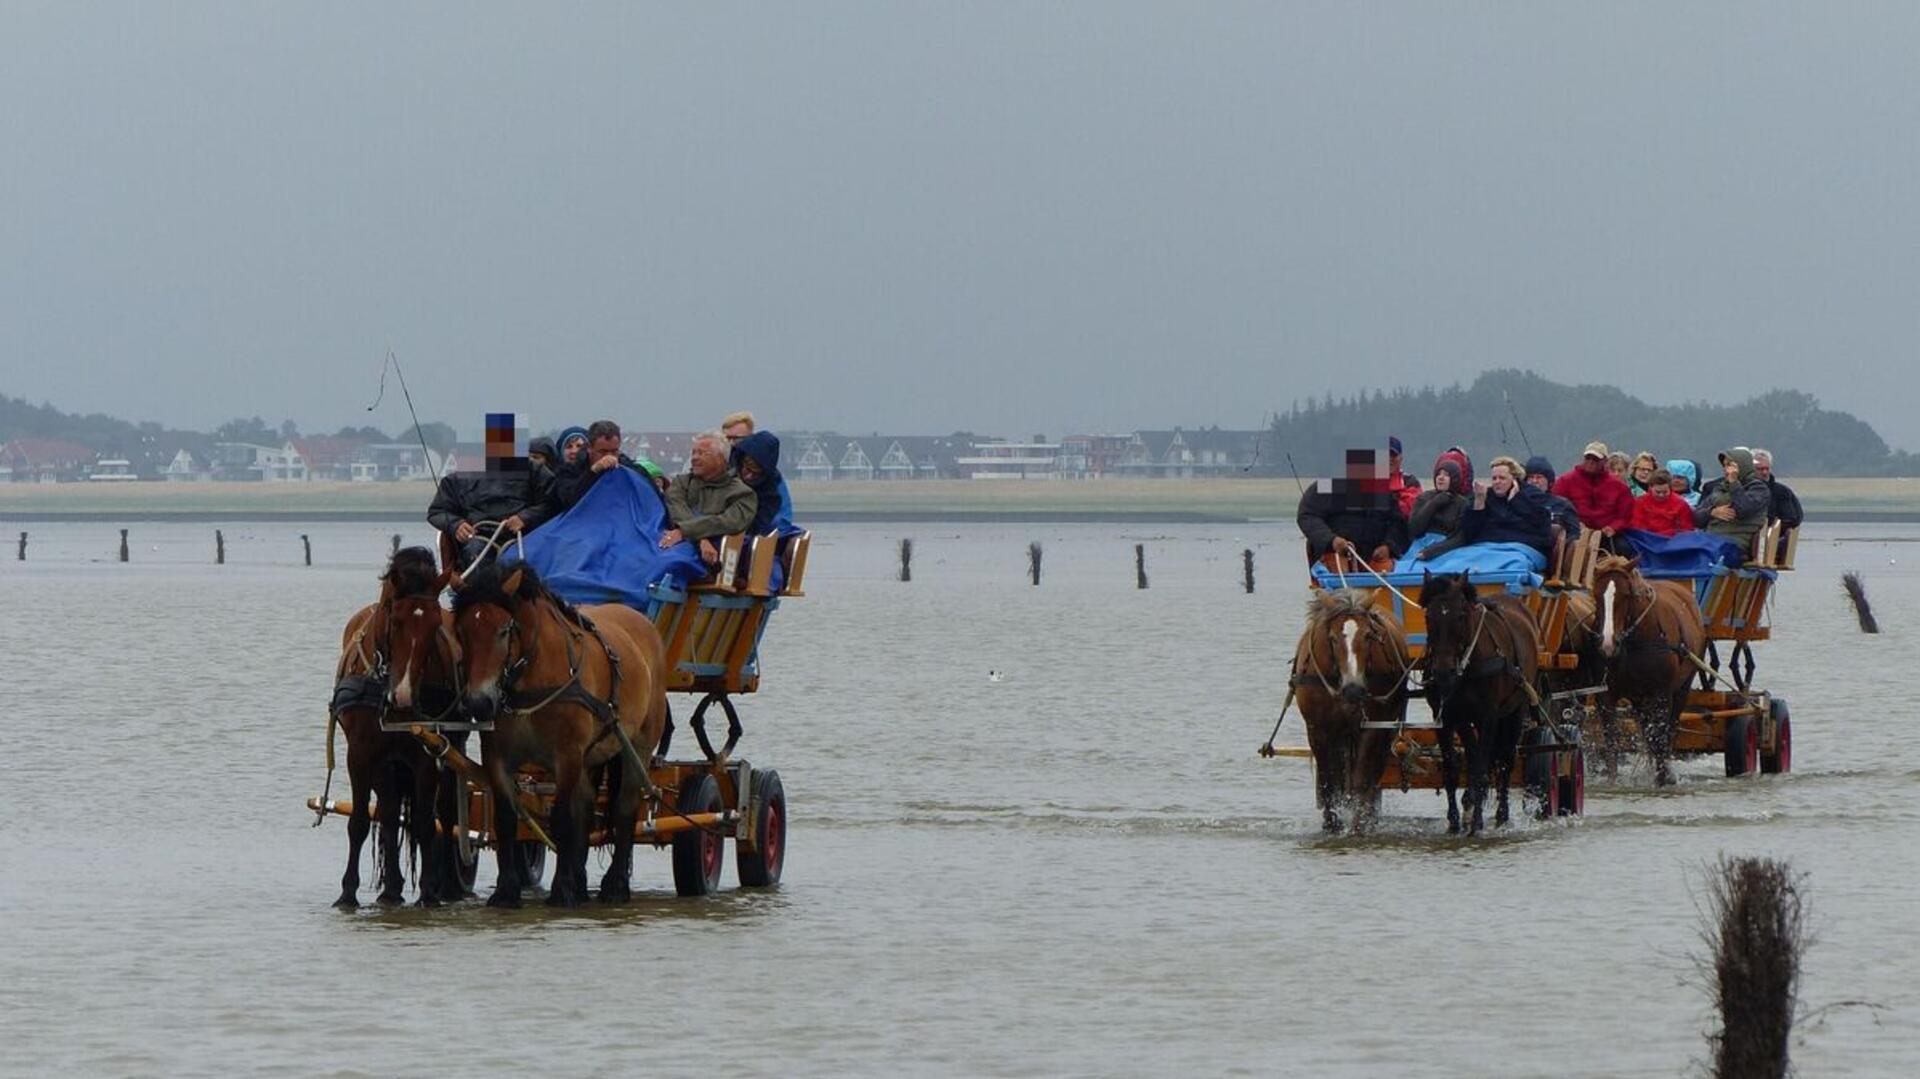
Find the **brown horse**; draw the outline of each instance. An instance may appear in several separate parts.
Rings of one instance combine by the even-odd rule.
[[[1675,783],[1671,768],[1672,740],[1696,667],[1687,657],[1698,657],[1706,646],[1703,619],[1690,587],[1678,581],[1648,581],[1638,573],[1638,558],[1608,556],[1595,564],[1591,587],[1595,598],[1597,647],[1606,678],[1609,713],[1623,702],[1630,703],[1638,714],[1655,767],[1656,786]]]
[[[666,724],[664,648],[654,625],[643,613],[615,603],[576,609],[548,591],[530,566],[500,567],[496,562],[455,583],[454,634],[460,645],[465,707],[474,720],[495,724],[481,735],[485,769],[495,802],[494,832],[500,872],[489,906],[518,906],[521,900],[515,774],[529,763],[541,765],[556,785],[550,827],[558,862],[548,904],[576,907],[586,900],[587,839],[594,821],[597,786],[591,774],[605,766],[608,784],[608,823],[615,851],[599,889],[602,902],[628,899],[634,829],[642,792],[653,792],[647,771]]]
[[[1496,826],[1509,820],[1509,787],[1524,716],[1537,700],[1533,688],[1538,676],[1538,640],[1533,617],[1520,602],[1503,591],[1484,596],[1477,593],[1467,574],[1434,576],[1426,574],[1418,603],[1425,611],[1427,637],[1423,662],[1429,703],[1441,726],[1438,739],[1442,761],[1442,775],[1448,802],[1448,832],[1459,833],[1462,821],[1456,798],[1458,766],[1452,741],[1458,736],[1468,757],[1468,833],[1477,835],[1484,823],[1483,809],[1490,781],[1497,783]]]
[[[1304,720],[1315,761],[1316,797],[1328,833],[1341,829],[1340,809],[1343,803],[1353,805],[1352,831],[1363,832],[1378,811],[1378,782],[1386,764],[1393,731],[1363,727],[1368,721],[1396,723],[1404,719],[1407,702],[1408,646],[1403,627],[1372,604],[1365,590],[1324,591],[1309,600],[1307,624],[1295,651],[1290,682]]]
[[[450,826],[436,839],[435,818],[451,824],[453,783],[441,784],[442,772],[404,725],[430,721],[454,707],[452,639],[443,628],[450,619],[437,600],[447,581],[436,569],[432,553],[421,546],[397,550],[382,578],[381,599],[355,613],[344,630],[330,714],[345,735],[352,804],[348,823],[349,855],[336,908],[357,908],[360,854],[371,825],[371,799],[377,796],[382,822],[379,837],[382,888],[378,902],[397,905],[403,899],[403,880],[398,854],[403,824],[415,853],[428,852],[419,884],[419,903],[430,906],[465,895],[453,866]]]

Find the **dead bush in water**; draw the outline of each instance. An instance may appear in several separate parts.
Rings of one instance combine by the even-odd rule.
[[[1706,878],[1702,934],[1711,954],[1697,960],[1721,1022],[1718,1030],[1708,1034],[1713,1050],[1712,1075],[1721,1079],[1778,1079],[1788,1074],[1790,1034],[1796,1007],[1801,961],[1807,942],[1804,878],[1785,863],[1771,859],[1722,857]]]

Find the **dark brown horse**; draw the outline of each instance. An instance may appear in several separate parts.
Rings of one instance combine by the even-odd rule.
[[[1425,614],[1427,636],[1423,663],[1429,704],[1441,726],[1439,737],[1450,834],[1461,831],[1461,814],[1456,798],[1458,768],[1453,743],[1458,736],[1468,760],[1468,834],[1477,834],[1484,825],[1483,809],[1490,781],[1497,782],[1496,826],[1509,820],[1509,786],[1524,717],[1537,700],[1533,687],[1538,675],[1538,640],[1533,617],[1519,601],[1502,591],[1479,595],[1467,574],[1434,576],[1428,573],[1418,601]]]
[[[629,898],[633,833],[641,797],[652,790],[647,771],[666,724],[664,648],[654,625],[643,613],[616,603],[576,609],[548,591],[529,566],[502,569],[496,562],[455,583],[454,633],[461,649],[465,707],[474,720],[495,724],[481,735],[484,764],[495,802],[494,832],[501,873],[488,905],[517,907],[521,900],[515,774],[529,763],[541,766],[556,785],[549,831],[557,850],[557,865],[548,903],[575,907],[586,900],[587,838],[594,822],[597,787],[591,776],[605,766],[608,786],[608,823],[615,851],[599,889],[602,902]]]
[[[1323,591],[1309,600],[1307,624],[1295,651],[1291,685],[1305,723],[1315,761],[1316,797],[1326,832],[1340,831],[1342,805],[1352,805],[1352,828],[1356,834],[1369,827],[1378,808],[1378,783],[1386,763],[1393,730],[1364,728],[1367,721],[1397,723],[1404,719],[1408,696],[1407,677],[1410,662],[1405,631],[1373,604],[1365,590]]]
[[[372,800],[377,796],[382,825],[379,836],[382,889],[377,900],[383,904],[401,903],[404,883],[398,851],[403,826],[416,854],[427,854],[419,883],[419,903],[432,906],[465,894],[452,865],[451,817],[454,780],[437,766],[405,728],[408,723],[429,721],[456,705],[449,619],[437,600],[446,583],[427,548],[411,547],[396,552],[381,579],[381,599],[355,613],[344,630],[330,714],[345,735],[353,806],[348,821],[349,855],[336,908],[357,908],[360,854],[371,825]],[[435,816],[442,820],[442,835],[436,838]]]
[[[1638,573],[1638,559],[1612,556],[1601,559],[1593,570],[1592,589],[1595,598],[1597,649],[1606,678],[1609,729],[1615,708],[1629,704],[1637,714],[1654,764],[1656,786],[1675,783],[1671,768],[1672,738],[1696,667],[1687,657],[1698,657],[1705,648],[1705,628],[1694,594],[1686,584],[1675,581],[1648,581]]]

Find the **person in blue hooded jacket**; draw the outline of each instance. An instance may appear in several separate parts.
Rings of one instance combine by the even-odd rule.
[[[784,480],[778,468],[780,445],[777,436],[768,431],[757,431],[734,441],[729,461],[738,476],[757,496],[756,512],[746,531],[748,535],[763,535],[777,530],[784,533],[792,527],[791,501]]]

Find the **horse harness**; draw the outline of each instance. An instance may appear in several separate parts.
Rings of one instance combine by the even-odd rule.
[[[1385,703],[1391,700],[1410,680],[1414,667],[1409,664],[1397,643],[1388,638],[1388,643],[1393,645],[1393,656],[1401,668],[1401,674],[1386,684],[1387,688],[1379,694],[1368,692],[1368,699],[1375,703]],[[1339,688],[1327,677],[1313,648],[1309,647],[1307,652],[1313,678],[1331,696],[1339,696]],[[1287,682],[1291,690],[1307,683],[1306,677],[1298,673],[1297,666]],[[1382,675],[1370,675],[1365,680],[1370,691],[1374,684],[1382,684],[1380,680],[1390,676]]]

